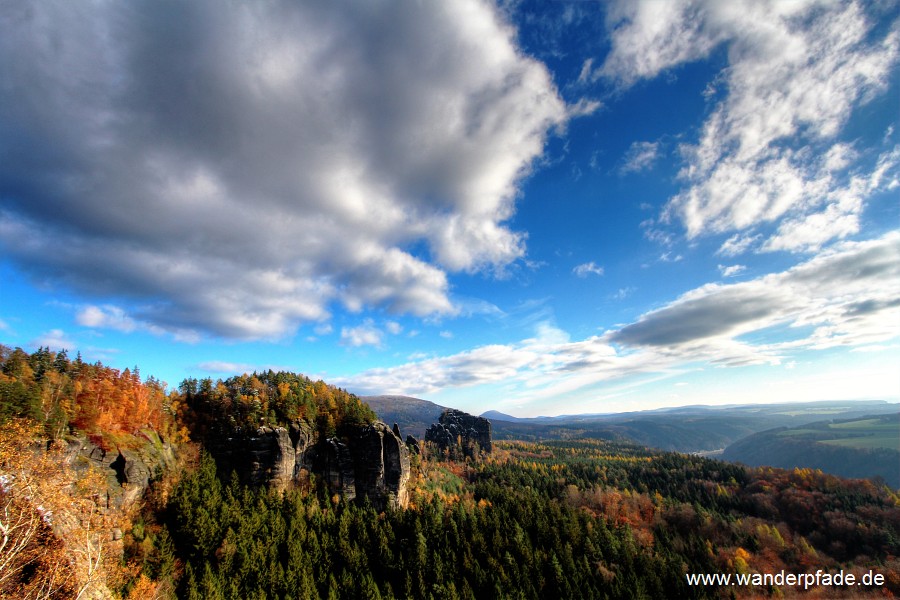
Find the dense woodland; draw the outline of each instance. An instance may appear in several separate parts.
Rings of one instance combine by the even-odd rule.
[[[17,417],[27,419],[44,426],[47,437],[54,439],[62,437],[70,428],[94,434],[104,433],[110,435],[120,432],[131,432],[147,426],[157,430],[165,430],[175,424],[173,417],[178,408],[177,400],[167,395],[165,385],[151,377],[142,381],[138,367],[121,371],[96,363],[92,364],[82,361],[80,353],[71,361],[66,351],[55,353],[42,347],[30,355],[19,348],[13,350],[0,345],[0,424]]]
[[[246,374],[214,382],[208,378],[200,380],[188,379],[181,383],[177,397],[186,407],[180,414],[180,421],[189,427],[196,439],[201,440],[223,429],[230,431],[252,430],[262,425],[274,426],[287,424],[298,419],[305,419],[316,426],[319,436],[332,437],[343,424],[372,423],[378,416],[356,396],[342,389],[328,385],[322,381],[313,381],[300,374],[269,371],[262,373]]]
[[[435,451],[414,457],[410,507],[378,513],[365,503],[347,503],[318,485],[281,492],[245,487],[204,451],[203,437],[216,427],[243,428],[307,418],[326,436],[345,423],[371,421],[376,416],[352,394],[299,375],[268,372],[233,377],[223,381],[188,379],[172,390],[150,377],[142,381],[137,368],[121,371],[41,349],[32,354],[0,346],[0,598],[66,598],[97,590],[122,598],[563,598],[848,597],[847,590],[816,590],[689,587],[685,573],[801,572],[844,569],[859,573],[872,569],[886,577],[884,588],[853,588],[852,597],[900,595],[900,497],[895,490],[864,480],[845,480],[807,469],[750,468],[606,440],[496,443],[493,455],[451,462]],[[123,533],[117,544],[101,543],[99,528],[90,529],[101,482],[78,470],[64,444],[75,436],[87,436],[110,447],[151,439],[150,430],[178,446],[180,468],[157,474],[142,501],[113,525]]]

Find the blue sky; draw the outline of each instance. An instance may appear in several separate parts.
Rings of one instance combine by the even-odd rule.
[[[423,2],[274,2],[250,5],[173,1],[128,3],[42,3],[12,8],[0,23],[0,324],[0,344],[65,349],[119,368],[133,367],[176,386],[184,377],[218,377],[270,368],[301,372],[362,394],[408,394],[476,413],[494,409],[521,416],[632,410],[675,405],[900,397],[900,4],[820,1]]]

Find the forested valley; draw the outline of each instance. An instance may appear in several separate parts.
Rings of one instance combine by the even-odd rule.
[[[609,598],[892,597],[900,593],[900,494],[880,482],[842,479],[809,469],[751,468],[607,440],[495,441],[492,453],[471,457],[438,451],[423,442],[420,453],[410,452],[409,502],[377,511],[366,499],[348,501],[312,473],[302,484],[283,489],[249,484],[206,443],[252,428],[284,426],[301,419],[313,424],[318,439],[340,436],[349,427],[374,421],[378,416],[353,394],[297,374],[270,372],[239,375],[222,381],[188,379],[173,389],[134,368],[121,371],[42,348],[32,353],[0,346],[0,593],[3,598],[497,598]],[[804,573],[819,570],[883,574],[884,584],[870,589],[688,586],[688,573]],[[128,470],[138,464],[152,466],[141,479]]]

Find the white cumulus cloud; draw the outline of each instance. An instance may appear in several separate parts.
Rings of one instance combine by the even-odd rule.
[[[371,319],[366,319],[364,323],[355,327],[344,327],[341,331],[341,338],[340,343],[345,346],[354,347],[370,346],[381,347],[384,335],[383,331],[376,327]]]
[[[516,343],[486,345],[448,356],[426,356],[395,367],[373,369],[337,380],[338,384],[360,393],[426,395],[453,388],[505,385],[510,399],[551,398],[603,382],[621,380],[636,374],[666,374],[699,362],[722,367],[780,363],[789,352],[845,346],[851,348],[869,348],[900,338],[900,234],[892,233],[873,241],[841,243],[813,258],[784,271],[739,283],[703,285],[617,329],[574,342],[562,331],[545,323],[538,323],[535,336]],[[762,334],[777,327],[785,328],[786,334]],[[747,334],[756,334],[750,342]]]
[[[56,328],[43,333],[35,339],[31,341],[30,345],[34,347],[47,347],[54,351],[69,350],[77,347],[77,344],[68,336],[64,330]]]
[[[546,67],[517,49],[515,32],[495,7],[483,1],[370,3],[299,3],[286,0],[254,4],[139,0],[128,4],[51,2],[10,6],[0,23],[0,155],[0,249],[26,271],[77,290],[97,304],[78,315],[82,323],[125,329],[139,322],[178,332],[192,331],[245,339],[288,336],[303,322],[323,322],[336,304],[355,310],[368,306],[421,316],[455,313],[449,294],[448,272],[495,271],[524,256],[525,236],[507,226],[521,182],[543,151],[547,136],[573,118],[596,109],[595,101],[565,105]]]
[[[80,325],[93,328],[109,328],[118,330],[124,332],[130,332],[135,330],[139,326],[136,322],[125,314],[125,311],[118,307],[110,305],[101,306],[89,305],[82,308],[76,315],[76,322]]]
[[[256,370],[253,366],[247,363],[243,363],[215,360],[200,362],[196,368],[209,373],[218,374],[225,374],[229,376],[247,374]]]

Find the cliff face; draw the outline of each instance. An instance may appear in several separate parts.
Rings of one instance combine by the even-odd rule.
[[[441,415],[438,423],[432,425],[425,433],[425,441],[433,443],[442,449],[460,448],[466,456],[474,457],[479,450],[489,454],[492,450],[492,430],[490,421],[482,417],[478,417],[453,409],[446,409]]]
[[[381,509],[388,504],[395,506],[405,507],[408,501],[406,485],[409,479],[410,463],[407,449],[401,438],[384,423],[378,422],[370,426],[359,428],[353,441],[349,447],[353,463],[357,496],[366,496],[376,508]]]
[[[261,427],[249,435],[229,437],[221,443],[215,445],[214,455],[226,457],[226,465],[235,469],[245,482],[255,486],[268,485],[284,489],[300,476],[300,470],[309,463],[311,450],[314,443],[314,431],[306,421],[300,421],[287,427]]]
[[[101,512],[110,511],[114,513],[127,511],[135,501],[141,498],[151,479],[176,464],[175,449],[166,441],[162,440],[157,432],[150,430],[146,430],[137,435],[145,442],[133,449],[116,448],[105,450],[84,436],[79,436],[69,441],[67,462],[78,471],[83,471],[88,465],[108,479],[104,497],[100,507]]]
[[[356,425],[344,427],[339,437],[318,440],[315,430],[305,421],[298,421],[288,427],[261,427],[250,435],[229,437],[214,446],[213,453],[237,471],[242,480],[253,485],[266,485],[284,489],[302,481],[311,472],[323,478],[330,491],[348,500],[367,498],[376,509],[383,510],[388,506],[405,507],[408,501],[407,490],[410,469],[408,451],[404,443],[386,424],[379,422],[369,425]]]

